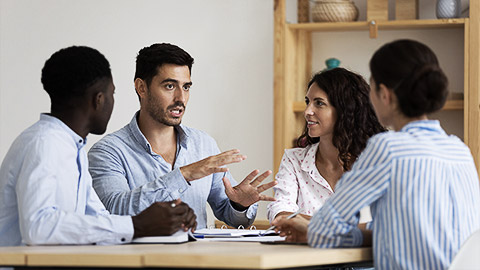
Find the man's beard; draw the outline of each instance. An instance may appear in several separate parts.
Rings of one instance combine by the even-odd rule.
[[[173,104],[169,106],[164,110],[158,106],[159,102],[157,102],[157,99],[148,93],[147,111],[152,118],[159,123],[160,123],[167,126],[177,126],[181,124],[182,117],[175,118],[169,117],[168,112],[171,109],[177,107],[181,107],[183,108],[183,112],[185,112],[185,106],[183,102],[179,101],[178,101]]]

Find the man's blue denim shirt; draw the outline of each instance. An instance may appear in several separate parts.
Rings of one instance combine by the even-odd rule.
[[[174,167],[153,151],[149,143],[138,127],[137,120],[138,111],[129,124],[117,131],[104,137],[91,148],[88,154],[89,164],[89,170],[93,179],[93,186],[105,206],[112,214],[127,215],[136,215],[155,202],[175,200],[179,198],[193,209],[197,217],[197,228],[205,228],[207,224],[206,203],[209,203],[217,219],[225,222],[229,225],[236,227],[240,225],[249,226],[255,218],[258,204],[254,204],[244,211],[238,211],[233,208],[226,194],[222,179],[224,173],[216,173],[188,183],[180,172],[181,167],[220,153],[217,145],[214,139],[204,132],[181,125],[176,127],[177,133],[177,152]],[[237,184],[228,171],[227,175],[233,186]]]

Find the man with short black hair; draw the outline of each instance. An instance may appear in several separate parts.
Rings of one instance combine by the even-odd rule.
[[[214,139],[202,131],[181,125],[181,121],[187,104],[192,83],[190,76],[194,60],[187,52],[175,45],[163,43],[149,46],[141,49],[137,57],[134,85],[140,100],[140,110],[135,114],[130,123],[120,130],[106,136],[94,145],[89,152],[90,171],[92,175],[94,188],[107,209],[118,214],[136,214],[153,202],[171,200],[180,198],[194,209],[199,228],[206,228],[206,203],[208,202],[217,218],[234,227],[242,225],[246,227],[252,223],[256,215],[257,206],[256,202],[262,200],[270,201],[275,199],[260,193],[276,185],[275,181],[261,185],[262,181],[273,172],[267,171],[257,177],[260,171],[254,170],[240,184],[236,184],[225,165],[241,161],[247,158],[236,150],[232,150],[221,153]]]
[[[117,244],[130,242],[134,237],[157,235],[169,235],[180,229],[194,229],[196,225],[194,211],[179,200],[153,204],[135,217],[111,215],[104,207],[92,187],[92,180],[88,170],[87,156],[84,148],[88,133],[99,134],[104,133],[114,105],[114,88],[109,62],[99,51],[88,47],[73,46],[54,53],[46,62],[42,72],[42,83],[51,100],[51,113],[40,115],[40,120],[20,134],[10,148],[0,168],[0,246],[55,244]]]

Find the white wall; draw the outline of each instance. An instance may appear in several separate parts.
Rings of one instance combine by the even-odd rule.
[[[139,106],[133,87],[134,61],[139,49],[157,42],[168,42],[178,45],[190,53],[195,59],[192,74],[193,85],[190,100],[183,123],[205,131],[215,138],[221,150],[237,148],[249,157],[243,163],[229,166],[237,181],[241,180],[252,170],[257,168],[262,171],[272,169],[273,157],[273,0],[210,0],[206,1],[186,0],[138,0],[134,1],[118,0],[41,0],[0,0],[0,162],[2,161],[11,143],[20,132],[39,119],[39,113],[49,111],[49,99],[40,82],[41,69],[46,59],[53,53],[61,48],[73,45],[85,45],[93,47],[102,52],[110,62],[116,87],[116,105],[106,133],[113,132],[128,123]],[[88,148],[102,137],[89,135]],[[261,204],[258,217],[266,219],[265,204]]]

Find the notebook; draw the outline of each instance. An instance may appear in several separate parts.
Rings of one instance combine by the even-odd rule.
[[[184,232],[186,231],[180,230],[175,233],[169,236],[160,236],[142,237],[136,238],[132,240],[132,243],[142,244],[175,244],[184,243],[190,241],[195,241],[195,238],[192,236],[190,231]]]

